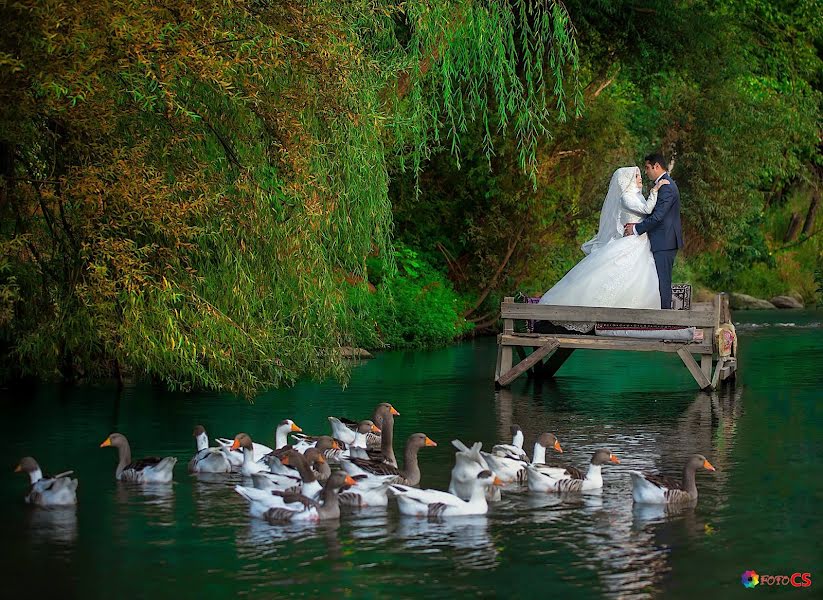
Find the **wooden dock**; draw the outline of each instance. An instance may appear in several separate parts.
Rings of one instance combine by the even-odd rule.
[[[677,353],[701,389],[716,389],[721,382],[733,377],[737,368],[737,361],[735,356],[719,356],[716,344],[716,335],[722,323],[732,323],[727,296],[720,293],[713,302],[695,303],[690,310],[662,310],[561,306],[515,303],[513,297],[506,297],[501,305],[503,332],[499,335],[495,381],[496,386],[505,387],[524,373],[536,378],[551,378],[575,350],[615,350]],[[703,330],[703,341],[663,341],[647,339],[562,333],[526,333],[516,331],[516,321],[549,321],[556,325],[571,322],[617,323],[630,325],[695,327]],[[515,353],[520,361],[513,364]]]

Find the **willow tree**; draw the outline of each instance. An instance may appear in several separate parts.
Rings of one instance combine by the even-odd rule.
[[[245,394],[292,381],[302,375],[346,377],[339,350],[347,325],[341,281],[363,274],[366,256],[391,248],[392,219],[387,190],[392,168],[422,170],[433,148],[447,146],[457,155],[469,121],[483,124],[485,154],[493,154],[492,135],[504,130],[517,141],[519,168],[533,173],[536,146],[555,120],[578,108],[577,51],[568,15],[559,0],[409,2],[314,0],[201,2],[22,0],[0,5],[0,150],[2,230],[0,237],[0,323],[5,376],[26,374],[63,376],[152,375],[173,387],[224,389]]]

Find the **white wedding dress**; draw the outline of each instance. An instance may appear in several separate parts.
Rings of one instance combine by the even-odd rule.
[[[647,234],[623,237],[623,226],[627,223],[636,223],[652,212],[657,200],[657,190],[652,190],[646,200],[638,188],[635,177],[640,174],[638,167],[620,168],[613,174],[601,214],[598,234],[582,246],[582,251],[587,255],[568,272],[560,281],[543,295],[538,304],[577,306],[659,309],[660,299],[657,273]],[[564,328],[587,332],[593,328],[594,323],[563,323]]]

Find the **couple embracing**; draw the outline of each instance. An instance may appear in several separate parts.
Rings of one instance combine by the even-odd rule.
[[[634,308],[652,309],[672,307],[672,270],[676,253],[683,245],[680,212],[680,195],[677,185],[667,172],[665,157],[655,153],[645,157],[645,173],[652,185],[648,198],[643,197],[641,171],[637,166],[620,168],[613,174],[601,212],[598,234],[581,246],[586,256],[578,263],[553,287],[541,297],[539,304],[578,306]]]

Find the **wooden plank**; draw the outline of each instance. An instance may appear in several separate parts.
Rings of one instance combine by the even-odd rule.
[[[511,370],[512,366],[512,346],[503,344],[500,346],[501,352],[500,368],[499,372],[500,374],[496,379],[495,383],[499,385],[499,376],[506,373]]]
[[[501,386],[507,386],[520,375],[530,368],[547,355],[558,347],[559,343],[555,340],[551,339],[515,366],[500,376],[497,383]]]
[[[702,343],[668,342],[640,339],[618,338],[599,336],[564,334],[553,335],[545,334],[526,334],[519,333],[511,335],[501,335],[503,343],[510,346],[518,346],[537,347],[541,346],[549,339],[556,339],[560,344],[560,348],[607,350],[676,352],[682,348],[687,348],[693,352],[702,354],[712,352],[711,344]]]
[[[633,324],[677,325],[681,326],[714,327],[716,314],[710,309],[702,308],[685,311],[646,309],[558,306],[503,302],[501,306],[501,316],[505,319],[517,319],[544,320],[560,323],[570,321],[595,322],[613,322]]]
[[[574,351],[574,348],[564,348],[560,347],[554,352],[545,363],[535,368],[535,378],[552,378]]]
[[[701,369],[707,379],[711,379],[712,375],[712,354],[701,354]]]
[[[711,383],[700,368],[694,359],[689,348],[681,347],[677,352],[701,389],[705,390],[711,388]]]
[[[502,336],[498,335],[498,343],[496,365],[494,378],[496,382],[499,377],[501,372],[502,356],[502,352],[501,337]]]
[[[711,380],[711,385],[712,389],[717,389],[720,379],[721,372],[725,361],[725,357],[720,357],[715,368],[713,376]]]
[[[510,334],[514,332],[514,322],[512,319],[503,317],[503,334]],[[510,305],[514,305],[514,297],[504,297],[503,305],[509,306]]]

